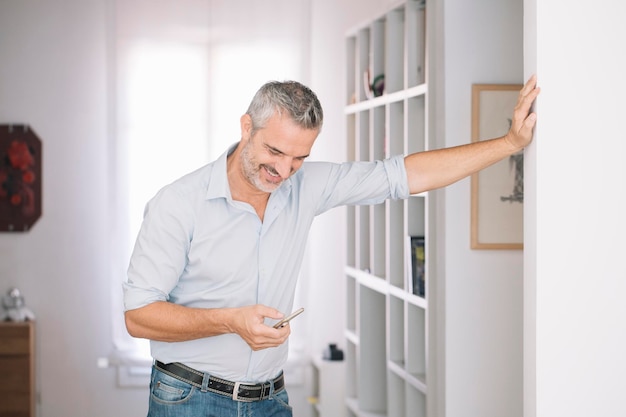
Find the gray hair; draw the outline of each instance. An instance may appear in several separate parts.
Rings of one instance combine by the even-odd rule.
[[[300,83],[295,81],[286,81],[282,82],[274,81],[270,81],[263,85],[257,92],[253,98],[246,112],[252,118],[252,134],[264,127],[266,123],[275,113],[288,115],[297,125],[305,129],[314,129],[320,131],[323,123],[323,111],[320,103],[316,95],[312,90]]]

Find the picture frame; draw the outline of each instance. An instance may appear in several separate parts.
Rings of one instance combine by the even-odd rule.
[[[28,232],[42,215],[42,144],[40,139],[31,127],[26,124],[0,124],[0,232]]]
[[[523,249],[523,150],[471,176],[471,249]],[[523,86],[519,84],[473,84],[472,89],[472,112],[471,141],[476,142],[502,136],[507,133],[512,122],[512,116],[519,92]]]

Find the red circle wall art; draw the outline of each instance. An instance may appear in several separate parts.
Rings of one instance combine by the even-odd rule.
[[[11,124],[9,125],[0,125],[0,232],[24,232],[30,230],[42,213],[41,203],[42,185],[42,144],[36,133],[27,125]]]

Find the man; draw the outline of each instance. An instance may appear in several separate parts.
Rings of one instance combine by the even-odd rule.
[[[531,142],[536,115],[529,110],[539,92],[533,76],[520,92],[510,131],[503,137],[451,148],[393,157],[382,161],[345,163],[305,162],[322,127],[323,111],[313,91],[296,82],[270,82],[260,88],[241,120],[241,140],[215,161],[165,187],[148,203],[124,286],[127,329],[132,336],[150,339],[155,362],[152,375],[149,416],[229,416],[245,410],[247,416],[291,416],[281,370],[287,356],[288,326],[275,328],[271,325],[292,310],[295,286],[310,226],[315,216],[337,206],[349,204],[375,204],[390,198],[397,199],[448,185],[519,151]]]

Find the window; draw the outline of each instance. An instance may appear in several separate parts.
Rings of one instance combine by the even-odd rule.
[[[141,223],[143,210],[146,203],[162,186],[203,165],[208,161],[208,118],[207,85],[208,63],[206,48],[196,45],[139,41],[131,44],[126,52],[123,89],[119,97],[123,111],[119,131],[120,142],[118,149],[125,162],[121,170],[125,175],[118,187],[125,196],[127,210],[124,215],[128,220],[125,236],[120,236],[125,249],[124,259],[128,259]],[[135,351],[136,355],[149,357],[147,341],[132,339],[123,331],[116,335],[116,348],[125,351]]]

